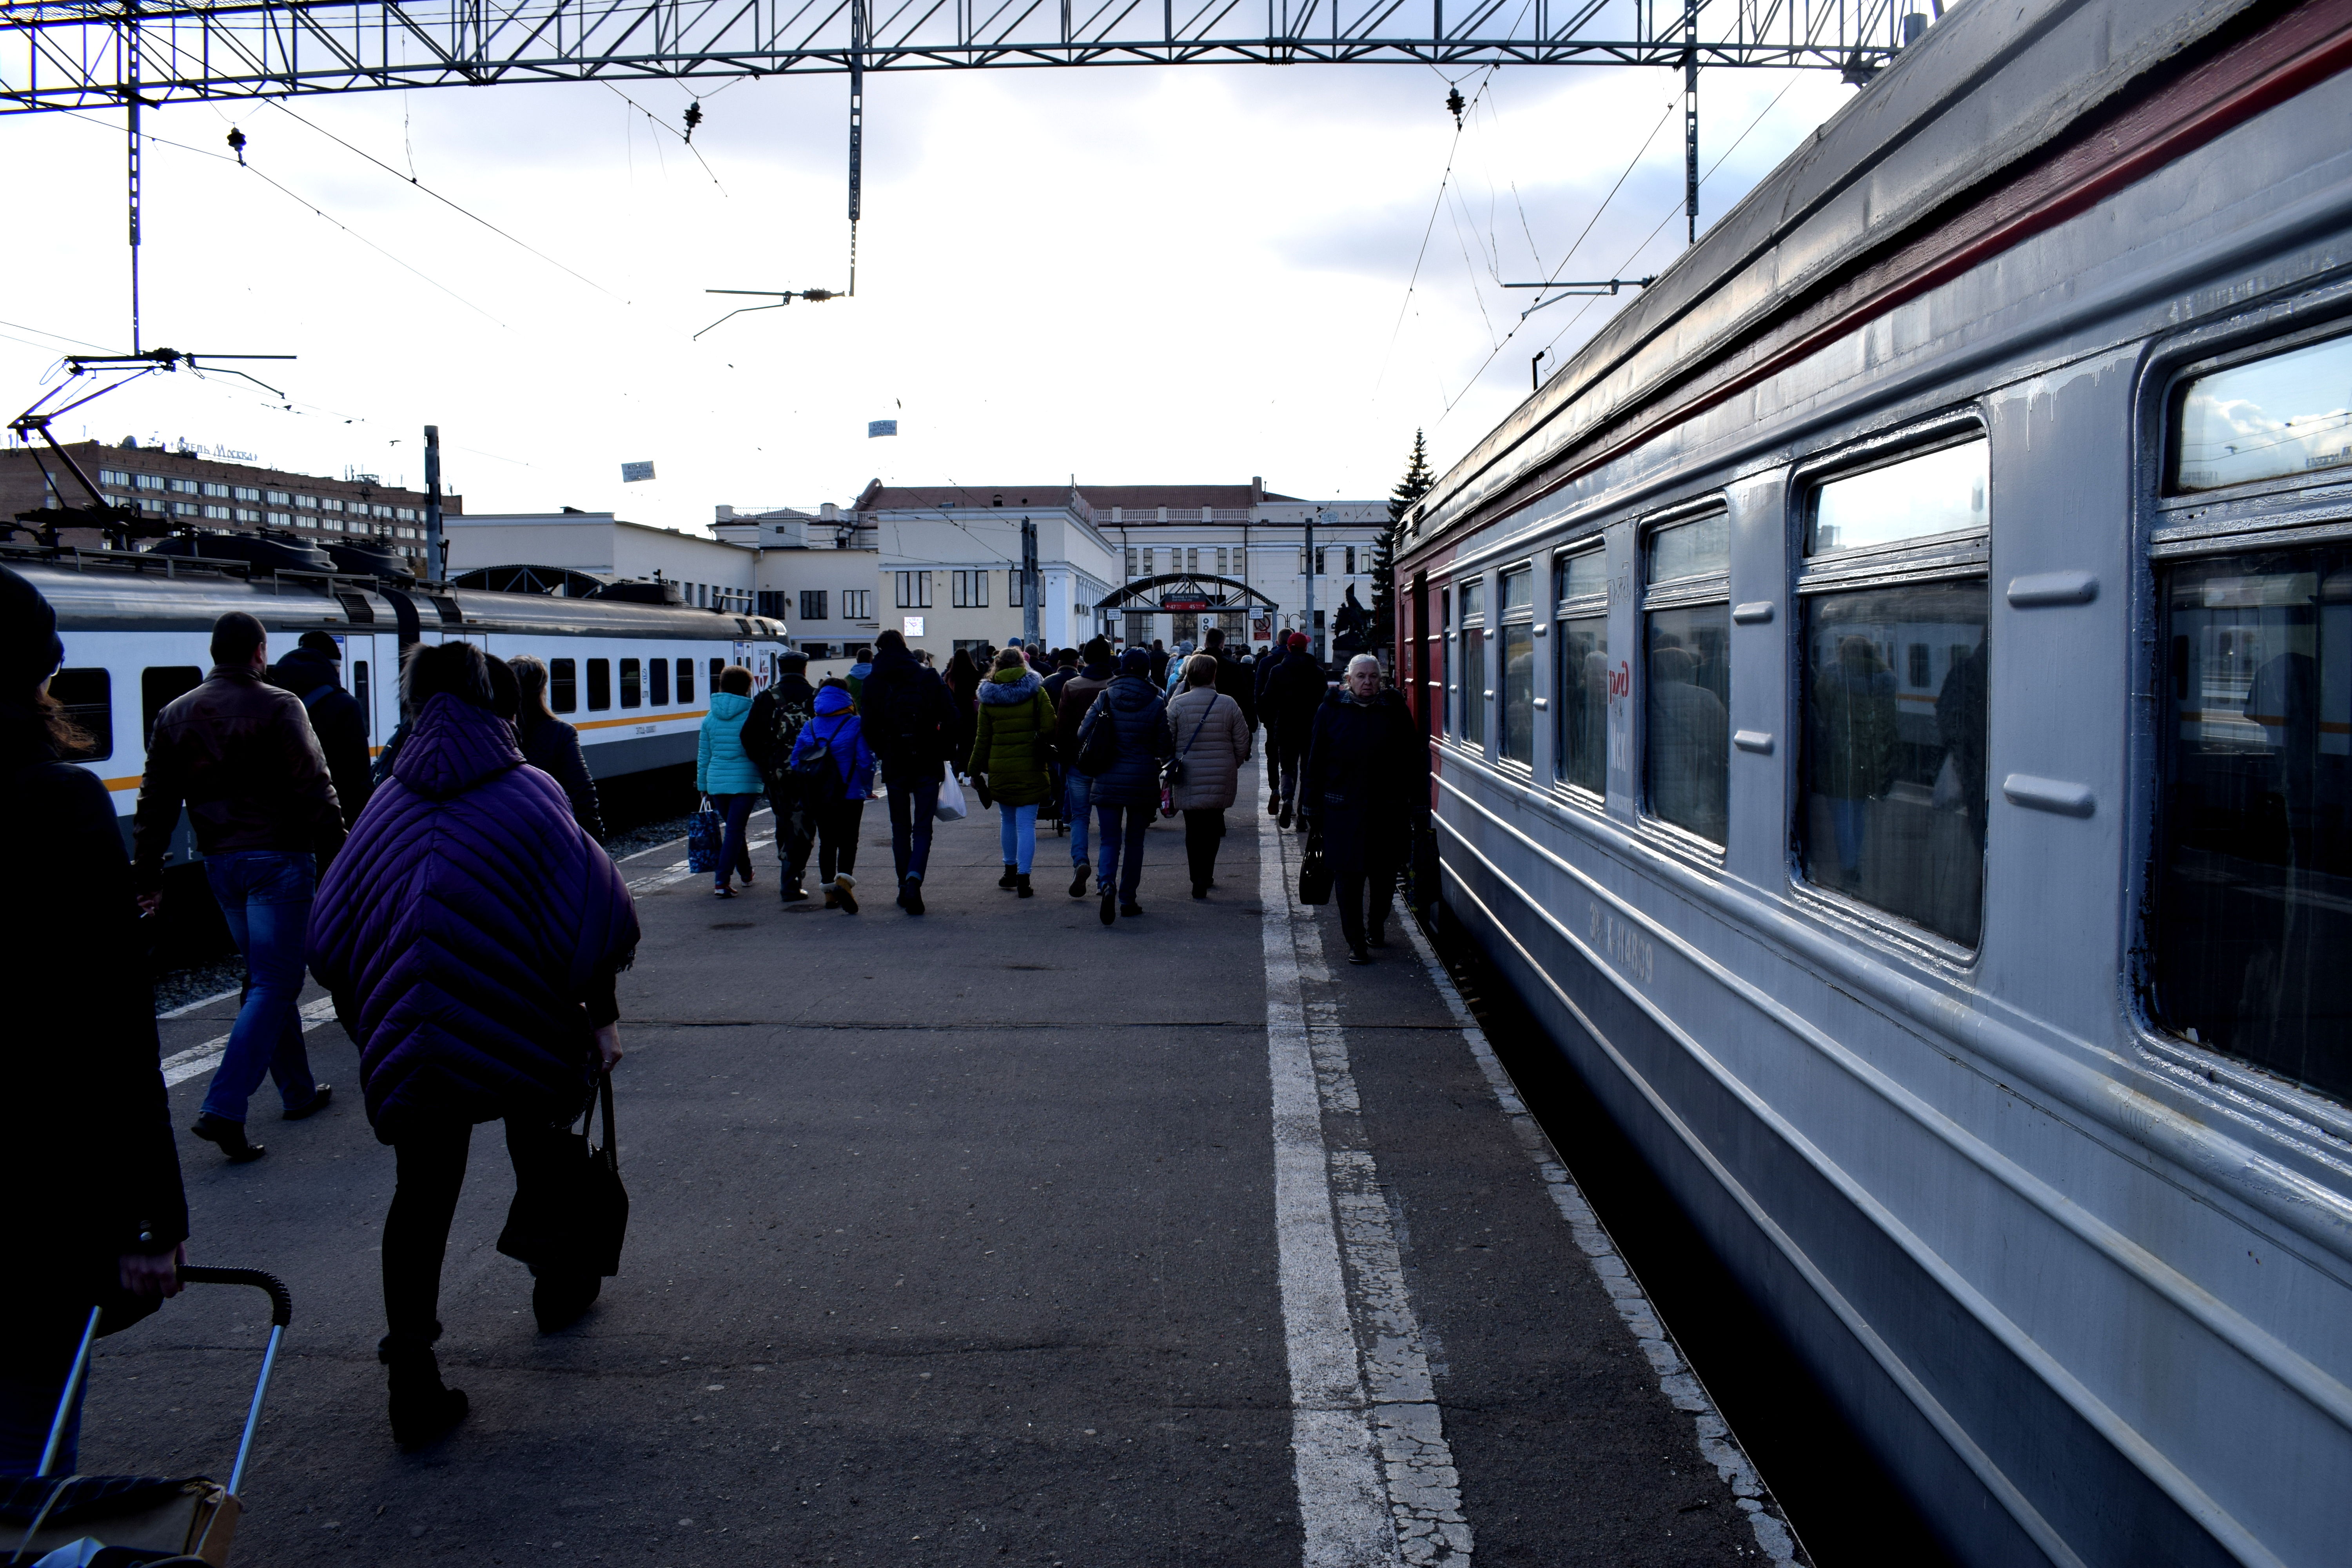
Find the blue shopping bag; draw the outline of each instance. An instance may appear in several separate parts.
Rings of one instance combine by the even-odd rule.
[[[723,847],[723,830],[720,815],[705,796],[699,808],[691,816],[688,838],[689,870],[694,873],[713,874],[719,867]]]

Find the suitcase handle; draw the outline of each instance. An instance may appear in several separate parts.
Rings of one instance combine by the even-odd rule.
[[[282,1329],[289,1324],[292,1310],[290,1295],[284,1284],[273,1275],[259,1269],[184,1265],[178,1271],[178,1278],[184,1283],[210,1283],[250,1286],[262,1289],[269,1296],[272,1305],[271,1321],[274,1327]]]

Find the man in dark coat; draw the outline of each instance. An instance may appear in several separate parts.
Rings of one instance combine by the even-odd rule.
[[[957,705],[940,674],[915,658],[899,630],[890,627],[877,637],[870,673],[865,677],[859,705],[862,731],[877,762],[888,797],[895,868],[899,882],[898,904],[910,914],[923,913],[921,886],[931,845],[939,792],[960,727]]]
[[[1077,732],[1097,695],[1115,678],[1111,644],[1098,635],[1079,650],[1084,665],[1061,689],[1056,697],[1056,730],[1055,749],[1063,774],[1063,809],[1069,826],[1074,877],[1067,892],[1074,898],[1086,896],[1090,875],[1089,832],[1093,815],[1092,777],[1077,769]]]
[[[1258,722],[1256,696],[1251,669],[1226,645],[1224,633],[1222,628],[1211,628],[1206,635],[1205,651],[1217,660],[1216,689],[1220,694],[1233,698],[1243,713],[1245,723],[1254,733]]]
[[[808,899],[803,878],[814,841],[814,824],[788,763],[802,727],[814,715],[815,689],[805,679],[807,656],[794,649],[779,656],[777,679],[753,700],[741,731],[742,746],[760,771],[775,820],[775,842],[780,866],[780,898],[787,905]]]
[[[296,648],[271,668],[269,679],[302,700],[329,767],[346,827],[356,821],[373,791],[368,720],[356,697],[341,685],[341,650],[331,635],[321,631],[304,632]]]
[[[492,710],[488,662],[471,644],[420,647],[404,674],[405,706],[415,717],[391,778],[320,886],[308,958],[360,1052],[367,1113],[379,1139],[396,1150],[398,1181],[382,1239],[387,1334],[379,1352],[390,1370],[394,1434],[405,1446],[430,1440],[467,1413],[464,1394],[442,1386],[433,1352],[441,1264],[476,1122],[503,1118],[522,1207],[542,1205],[566,1175],[567,1130],[620,1054],[614,977],[633,960],[639,932],[631,897],[612,858],[580,828],[561,785],[523,761],[509,725]],[[563,1326],[588,1310],[601,1279],[578,1256],[525,1255],[537,1279],[532,1305],[543,1330]]]
[[[1100,920],[1108,926],[1121,915],[1134,917],[1142,914],[1138,900],[1145,833],[1156,814],[1160,788],[1158,764],[1173,751],[1165,719],[1165,700],[1149,678],[1149,654],[1132,647],[1120,657],[1118,678],[1103,689],[1081,723],[1077,745],[1082,755],[1097,725],[1110,724],[1118,736],[1109,764],[1093,777],[1092,793],[1101,838]]]
[[[1426,745],[1399,692],[1382,689],[1378,658],[1365,653],[1350,660],[1346,684],[1312,712],[1299,803],[1311,831],[1319,837],[1332,878],[1342,929],[1354,964],[1371,963],[1368,946],[1386,946],[1385,929],[1398,877],[1415,830],[1426,830],[1430,806]]]
[[[0,1066],[21,1113],[0,1147],[0,1190],[12,1195],[9,1282],[0,1303],[0,1477],[29,1476],[36,1468],[91,1306],[107,1305],[102,1333],[126,1326],[179,1288],[175,1269],[189,1223],[169,1113],[131,875],[111,802],[96,773],[59,758],[83,741],[46,690],[63,655],[52,609],[26,580],[0,566],[0,819],[20,826],[9,878],[23,912],[0,947],[0,994],[11,998],[10,1026],[0,1033]],[[70,1419],[56,1473],[75,1471],[79,1411]]]
[[[150,739],[134,826],[134,871],[142,907],[152,912],[161,900],[164,858],[184,802],[210,886],[247,964],[248,986],[231,1036],[193,1131],[240,1163],[266,1152],[245,1137],[249,1100],[266,1074],[277,1084],[289,1121],[306,1117],[327,1105],[331,1090],[312,1079],[298,1013],[305,930],[320,863],[331,858],[344,839],[345,824],[324,756],[299,699],[263,680],[267,665],[265,631],[254,616],[234,610],[217,619],[210,641],[215,665],[207,679],[163,709]]]
[[[1272,731],[1272,754],[1278,767],[1275,803],[1279,825],[1291,827],[1300,765],[1307,752],[1316,714],[1329,691],[1322,666],[1309,652],[1305,633],[1292,633],[1286,655],[1269,678],[1264,708]]]

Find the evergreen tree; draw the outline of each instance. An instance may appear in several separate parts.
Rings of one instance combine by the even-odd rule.
[[[1427,464],[1424,433],[1417,428],[1407,471],[1389,500],[1389,522],[1377,538],[1373,554],[1372,647],[1377,650],[1393,649],[1395,640],[1395,605],[1393,577],[1396,549],[1412,510],[1433,485],[1434,476]]]

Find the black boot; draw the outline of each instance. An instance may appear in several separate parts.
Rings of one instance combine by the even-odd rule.
[[[1107,926],[1114,924],[1117,918],[1117,903],[1115,891],[1107,887],[1101,893],[1099,903],[1099,917],[1101,923]]]
[[[1073,879],[1067,890],[1071,898],[1083,898],[1087,891],[1090,876],[1090,867],[1087,862],[1080,861],[1075,865]]]
[[[1031,873],[1022,872],[1016,874],[1016,892],[1019,899],[1029,899],[1034,897],[1034,890],[1031,885]]]
[[[909,915],[919,916],[924,914],[926,908],[921,890],[922,878],[910,876],[903,881],[898,904]]]
[[[408,1450],[427,1446],[447,1433],[469,1411],[469,1402],[462,1391],[445,1387],[439,1375],[436,1360],[429,1344],[404,1343],[388,1335],[379,1345],[379,1357],[389,1368],[391,1421],[396,1444]]]
[[[266,1153],[266,1146],[247,1142],[244,1124],[205,1112],[200,1114],[190,1131],[195,1136],[216,1144],[232,1163],[246,1163],[258,1159]]]
[[[1014,863],[1005,863],[998,883],[1000,889],[1011,889],[1016,886],[1015,879],[1018,874]]]
[[[541,1332],[554,1333],[580,1321],[597,1299],[602,1289],[600,1277],[557,1275],[534,1279],[532,1307]]]

